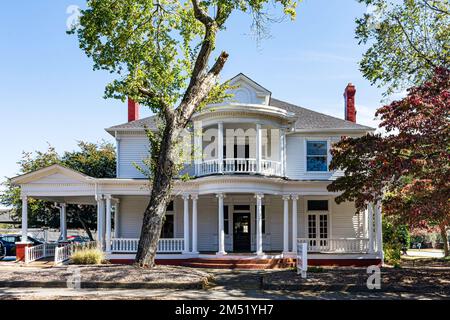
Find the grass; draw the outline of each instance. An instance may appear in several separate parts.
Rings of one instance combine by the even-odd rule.
[[[97,265],[102,264],[105,258],[104,254],[101,250],[97,249],[84,249],[76,252],[72,255],[70,259],[73,264],[86,265]]]

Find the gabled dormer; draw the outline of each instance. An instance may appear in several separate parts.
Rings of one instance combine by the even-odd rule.
[[[269,105],[270,100],[271,96],[271,92],[259,84],[242,73],[240,73],[236,76],[230,80],[230,86],[234,87],[231,91],[234,96],[231,101],[244,104],[256,104]]]

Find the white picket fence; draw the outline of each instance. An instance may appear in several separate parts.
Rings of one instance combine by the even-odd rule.
[[[39,245],[28,247],[25,248],[25,263],[27,264],[34,261],[44,258],[49,257],[51,257],[55,255],[55,249],[58,245],[58,243],[45,243]]]
[[[58,247],[55,249],[54,260],[54,264],[57,265],[69,260],[72,255],[76,252],[81,250],[88,249],[96,248],[97,244],[96,241],[89,241],[91,242],[69,244],[64,246]]]

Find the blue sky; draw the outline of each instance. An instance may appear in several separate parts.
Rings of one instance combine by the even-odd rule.
[[[48,142],[60,152],[75,148],[77,140],[94,141],[113,140],[103,129],[126,121],[126,105],[118,101],[103,99],[103,89],[111,76],[101,71],[92,71],[92,63],[79,48],[76,37],[66,35],[67,8],[71,5],[83,6],[85,1],[65,0],[5,1],[0,12],[0,37],[2,45],[0,52],[0,68],[2,75],[0,79],[0,180],[13,176],[19,171],[16,162],[20,159],[22,151],[45,150]],[[271,91],[273,96],[318,111],[341,117],[344,109],[342,93],[347,83],[352,81],[356,86],[357,121],[361,123],[374,126],[373,113],[380,104],[382,91],[363,79],[358,69],[358,62],[365,48],[359,46],[354,38],[355,19],[365,12],[366,8],[355,0],[305,0],[298,6],[298,16],[295,22],[286,21],[271,26],[271,38],[264,40],[258,45],[249,34],[250,18],[244,14],[235,14],[229,21],[227,30],[219,36],[219,49],[226,49],[230,55],[222,77],[227,80],[241,71]],[[149,115],[148,110],[142,110],[143,115]]]

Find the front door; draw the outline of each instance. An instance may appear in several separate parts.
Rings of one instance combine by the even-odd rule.
[[[251,244],[250,221],[250,212],[234,212],[233,217],[233,252],[250,252],[251,248]]]

